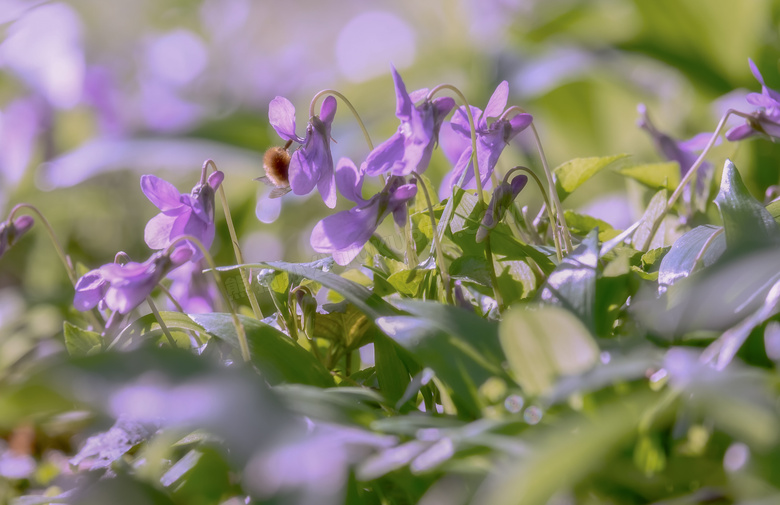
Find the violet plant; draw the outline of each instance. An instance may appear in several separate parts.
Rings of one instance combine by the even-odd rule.
[[[153,174],[141,176],[141,192],[161,211],[147,223],[143,240],[153,252],[141,263],[120,252],[112,262],[91,270],[73,262],[38,209],[21,203],[0,226],[0,256],[7,257],[28,240],[33,218],[16,214],[29,209],[45,224],[73,284],[72,303],[62,334],[69,356],[59,356],[29,377],[0,376],[0,426],[19,447],[25,425],[41,431],[57,420],[84,413],[67,448],[51,488],[23,466],[17,450],[0,447],[0,475],[23,475],[28,487],[13,481],[16,503],[194,503],[213,504],[466,503],[483,504],[572,502],[648,503],[701,502],[747,503],[757,493],[730,482],[746,471],[767,504],[780,497],[780,484],[771,464],[780,453],[780,414],[776,411],[780,294],[780,204],[762,204],[751,195],[734,163],[711,152],[730,114],[749,120],[725,135],[734,142],[760,132],[771,136],[777,96],[750,61],[763,93],[747,95],[755,113],[728,112],[713,133],[684,144],[655,128],[642,107],[640,126],[650,134],[664,159],[679,163],[680,182],[669,197],[666,184],[653,186],[653,164],[638,164],[620,172],[648,185],[646,210],[634,225],[618,231],[604,221],[562,207],[570,195],[620,157],[577,158],[550,169],[534,122],[545,121],[512,104],[507,81],[498,85],[484,110],[471,106],[459,88],[444,83],[409,94],[399,72],[391,68],[399,129],[375,147],[354,106],[340,92],[325,89],[313,98],[305,137],[297,136],[293,103],[279,96],[269,103],[269,125],[286,143],[265,152],[265,177],[279,199],[318,191],[326,208],[335,208],[339,193],[354,206],[319,216],[308,240],[317,255],[309,262],[245,262],[223,186],[246,182],[207,159],[189,194]],[[354,113],[368,146],[363,159],[340,158],[334,168],[331,139],[338,98]],[[717,196],[698,216],[676,201],[696,172],[722,165]],[[215,202],[219,191],[236,261],[216,264],[209,251],[220,246]],[[526,161],[511,146],[528,130],[540,154]],[[545,202],[531,218],[529,180]],[[450,164],[436,191],[430,166]],[[114,425],[85,431],[85,422],[107,417]],[[436,94],[452,91],[463,105]],[[24,398],[45,398],[30,407]]]

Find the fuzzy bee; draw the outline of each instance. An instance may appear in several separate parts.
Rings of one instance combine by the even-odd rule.
[[[263,159],[263,166],[266,174],[253,180],[260,181],[273,188],[270,193],[270,198],[278,198],[286,194],[291,191],[288,175],[289,167],[291,156],[287,149],[288,149],[292,142],[290,141],[283,147],[273,147],[268,149],[265,153]]]

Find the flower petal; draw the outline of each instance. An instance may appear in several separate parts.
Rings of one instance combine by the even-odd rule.
[[[292,154],[288,172],[288,176],[291,188],[294,194],[299,195],[305,195],[311,192],[315,186],[317,181],[311,165],[308,160],[304,157],[304,153],[303,149],[299,149]]]
[[[702,151],[706,146],[712,136],[712,132],[704,132],[699,134],[698,134],[688,140],[679,142],[678,144],[681,149],[687,151]],[[716,140],[714,145],[720,145],[721,141],[720,135]]]
[[[748,124],[744,124],[730,129],[726,134],[727,140],[731,141],[735,141],[742,140],[751,136],[755,135],[757,132]]]
[[[269,122],[281,138],[299,143],[303,143],[303,139],[297,136],[295,132],[296,125],[295,118],[295,108],[289,100],[281,96],[277,96],[269,103]]]
[[[161,213],[152,218],[147,224],[144,231],[144,240],[149,247],[154,250],[159,250],[165,248],[170,242],[174,225],[178,216],[171,216]]]
[[[224,179],[224,173],[220,171],[215,171],[210,174],[207,180],[208,185],[214,190],[217,190]]]
[[[181,206],[179,191],[170,183],[153,175],[143,175],[141,178],[141,188],[146,197],[157,207],[163,211],[169,211]]]
[[[333,119],[334,119],[337,107],[337,102],[335,97],[329,95],[325,99],[321,107],[319,116],[321,120],[325,123],[332,123]]]
[[[358,169],[350,158],[343,157],[338,161],[335,172],[335,179],[338,190],[346,198],[356,203],[364,203],[365,201],[362,195],[362,187],[363,179]]]
[[[393,65],[392,72],[395,88],[397,104],[396,111],[396,116],[403,121],[409,119],[412,111],[413,103],[407,91],[404,82]]]
[[[333,253],[337,263],[344,266],[355,257],[377,228],[379,215],[377,200],[373,200],[370,204],[362,207],[356,207],[347,211],[342,211],[327,217],[316,224],[312,232],[310,242],[315,251],[323,253]]]
[[[507,81],[502,81],[497,87],[490,99],[485,109],[483,117],[485,121],[489,118],[497,118],[503,113],[507,103],[508,98],[509,86]]]
[[[768,96],[764,94],[756,93],[751,93],[746,96],[746,101],[752,105],[759,107],[765,107],[767,108],[780,106],[779,103]]]
[[[75,286],[74,307],[80,311],[85,311],[94,308],[104,297],[108,284],[101,274],[99,270],[92,270],[80,278],[77,282]]]
[[[384,142],[375,148],[369,155],[366,160],[366,167],[365,174],[372,176],[376,176],[392,170],[403,168],[403,160],[405,148],[405,141],[401,133],[397,132]]]

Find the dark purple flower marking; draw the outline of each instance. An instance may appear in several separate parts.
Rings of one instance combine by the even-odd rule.
[[[183,235],[190,235],[196,238],[208,249],[211,245],[215,236],[214,213],[215,192],[224,178],[224,174],[217,170],[209,176],[206,183],[200,183],[195,186],[190,194],[179,194],[178,190],[170,183],[153,175],[144,175],[141,179],[141,188],[149,200],[160,209],[161,213],[151,219],[147,224],[144,235],[145,241],[150,248],[160,250],[168,247],[174,240]],[[196,246],[188,243],[193,253],[193,260],[201,259],[202,254]]]
[[[403,177],[390,175],[387,180],[384,188],[377,194],[367,200],[360,195],[363,177],[351,160],[343,157],[338,163],[336,178],[341,194],[358,204],[351,209],[339,212],[324,219],[317,223],[312,232],[310,243],[317,252],[333,254],[334,260],[341,265],[346,265],[355,258],[385,218],[392,213],[396,223],[400,226],[404,226],[407,216],[406,204],[416,195],[417,189],[415,184],[408,184]]]
[[[177,247],[168,255],[158,252],[153,255],[143,263],[132,262],[122,265],[115,263],[110,263],[89,272],[80,278],[76,284],[75,289],[74,305],[77,310],[84,311],[89,310],[99,305],[106,307],[121,314],[127,314],[143,302],[152,292],[162,278],[170,271],[190,260],[193,252],[187,247]]]
[[[757,107],[745,124],[730,129],[726,134],[726,138],[730,141],[738,141],[761,133],[774,139],[780,139],[780,93],[767,87],[761,74],[753,61],[749,58],[749,65],[754,76],[762,86],[762,93],[749,93],[746,98],[747,102]]]
[[[393,66],[392,70],[397,101],[396,114],[401,123],[396,133],[370,153],[366,161],[366,174],[374,176],[389,172],[397,176],[407,176],[413,172],[422,173],[428,166],[443,120],[455,105],[454,99],[447,97],[443,97],[432,100],[425,99],[420,105],[415,106],[415,101],[406,90],[405,84]],[[426,89],[414,93],[415,97],[422,93],[428,93]]]
[[[0,257],[2,257],[8,249],[16,243],[20,237],[28,231],[34,225],[34,220],[31,216],[23,215],[11,221],[7,221],[0,223]]]
[[[324,99],[319,116],[311,117],[307,126],[306,137],[302,138],[296,134],[295,109],[291,102],[284,97],[278,96],[269,104],[269,122],[282,139],[302,144],[292,155],[289,166],[288,178],[293,194],[302,195],[310,193],[316,186],[328,208],[334,208],[337,200],[332,154],[330,148],[331,128],[337,108],[336,99],[331,95]]]
[[[667,135],[659,131],[653,124],[649,118],[645,104],[640,104],[637,108],[640,115],[637,125],[646,131],[650,134],[658,151],[669,161],[675,161],[680,165],[681,177],[684,177],[698,158],[696,151],[702,151],[711,137],[713,133],[701,133],[685,141],[678,141]],[[711,164],[707,162],[703,162],[701,166],[701,170],[706,172],[712,168]]]
[[[500,155],[508,142],[532,123],[532,115],[525,113],[519,113],[510,118],[504,117],[508,96],[508,83],[504,80],[496,89],[490,99],[484,112],[476,107],[470,106],[475,125],[477,140],[477,158],[483,187],[487,185]],[[462,180],[462,188],[475,188],[474,173],[471,158],[472,154],[471,131],[465,106],[461,106],[454,113],[451,121],[443,123],[439,137],[442,149],[454,166],[453,170],[444,178],[440,192],[441,196],[445,197],[451,194],[452,188]],[[494,122],[488,122],[490,118],[497,118]]]

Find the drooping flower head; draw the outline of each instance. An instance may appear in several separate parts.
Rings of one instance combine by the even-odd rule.
[[[401,227],[405,224],[407,216],[406,204],[416,195],[417,189],[415,184],[408,184],[403,177],[392,175],[388,177],[384,188],[368,200],[364,199],[361,194],[363,176],[351,160],[343,158],[339,161],[336,173],[337,183],[341,194],[358,204],[351,209],[339,212],[324,219],[317,223],[312,232],[310,243],[317,252],[333,254],[334,260],[341,265],[346,265],[355,258],[382,222],[389,214],[393,214],[395,222]]]
[[[762,93],[749,93],[746,98],[747,102],[759,108],[752,114],[745,124],[730,129],[726,134],[726,138],[731,141],[741,140],[757,134],[763,134],[775,139],[780,139],[780,93],[767,87],[761,74],[753,61],[749,58],[749,65],[754,76],[762,86]]]
[[[686,175],[699,156],[695,153],[704,149],[707,143],[712,136],[712,133],[700,133],[688,140],[684,141],[678,141],[658,130],[651,121],[644,104],[640,104],[637,108],[641,118],[636,122],[638,126],[648,132],[651,136],[657,149],[666,160],[678,162],[682,178]],[[712,167],[710,163],[703,162],[700,169],[704,172],[709,171]]]
[[[484,111],[471,105],[477,140],[477,158],[483,187],[486,185],[503,150],[509,141],[531,124],[533,117],[528,113],[519,113],[510,118],[504,117],[508,96],[508,81],[503,81],[495,90]],[[465,106],[461,106],[455,112],[450,121],[443,123],[440,134],[440,143],[445,154],[454,165],[453,170],[444,179],[440,192],[442,197],[448,196],[455,185],[460,183],[463,188],[475,188],[474,173],[471,158],[472,154],[471,131]]]
[[[332,154],[330,149],[331,135],[331,128],[337,108],[336,99],[332,96],[328,96],[323,101],[319,116],[311,117],[307,126],[305,139],[296,135],[295,109],[291,102],[283,97],[277,96],[269,104],[269,122],[281,138],[301,145],[293,154],[289,160],[288,177],[289,185],[295,195],[304,195],[310,193],[316,186],[328,208],[334,208],[337,200]]]
[[[443,120],[455,105],[454,99],[447,97],[441,97],[431,100],[425,99],[419,105],[415,105],[416,99],[427,94],[427,89],[417,91],[411,96],[406,90],[405,84],[393,66],[392,70],[397,102],[396,115],[401,122],[397,132],[371,152],[366,161],[366,174],[374,176],[389,172],[396,176],[407,176],[413,172],[422,173],[428,166]]]
[[[224,178],[224,173],[215,170],[208,178],[206,182],[197,184],[190,194],[181,194],[171,183],[152,175],[144,175],[141,179],[141,188],[149,200],[160,209],[161,213],[151,219],[147,224],[144,235],[145,241],[151,249],[160,250],[168,247],[174,240],[183,235],[190,235],[198,239],[208,249],[212,244],[215,234],[214,215],[215,193]],[[193,260],[201,259],[202,254],[196,246],[187,242],[193,253]]]
[[[193,251],[188,247],[177,247],[168,255],[158,251],[143,263],[129,262],[123,265],[116,263],[110,263],[87,273],[78,280],[75,287],[74,305],[77,310],[84,311],[89,310],[99,305],[107,307],[122,314],[127,314],[143,302],[152,292],[162,278],[169,272],[191,259]]]
[[[11,221],[10,220],[0,223],[0,257],[2,257],[8,249],[16,243],[22,235],[26,233],[34,225],[34,220],[31,216],[23,215]]]
[[[480,243],[486,238],[489,233],[501,220],[511,205],[514,200],[526,185],[528,181],[527,175],[518,175],[513,178],[511,182],[505,180],[494,189],[492,196],[485,214],[476,235],[476,242]]]

